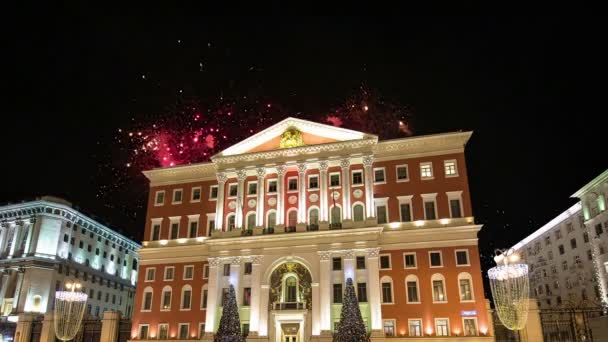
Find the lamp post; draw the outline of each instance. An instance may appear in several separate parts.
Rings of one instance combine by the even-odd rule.
[[[68,341],[73,339],[76,335],[80,327],[85,309],[88,296],[84,293],[74,291],[81,288],[81,283],[67,283],[65,287],[70,291],[57,291],[55,297],[54,320],[54,325],[56,337],[62,341]]]
[[[502,255],[502,261],[497,255],[497,265],[501,260],[503,264],[492,268],[488,271],[492,293],[497,313],[499,318],[505,327],[511,330],[520,330],[524,328],[527,322],[529,305],[529,287],[528,264],[518,263],[519,259],[519,255],[515,254],[513,249],[505,251],[496,250]]]

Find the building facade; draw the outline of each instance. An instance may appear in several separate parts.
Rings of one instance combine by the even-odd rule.
[[[211,339],[218,327],[223,301],[230,284],[235,286],[243,330],[250,340],[300,342],[312,340],[329,340],[339,321],[342,297],[346,280],[353,279],[365,324],[373,337],[431,338],[436,342],[439,335],[454,340],[493,340],[492,325],[484,297],[476,235],[481,227],[475,224],[471,208],[464,152],[470,131],[382,141],[373,135],[292,118],[288,118],[215,155],[209,163],[159,169],[144,172],[150,181],[150,191],[132,331],[133,340],[166,340]]]
[[[605,232],[608,228],[608,216],[606,212],[606,201],[608,194],[608,171],[606,171],[574,194],[572,197],[579,198],[580,202],[576,203],[558,216],[512,247],[513,252],[520,256],[524,263],[528,263],[531,296],[537,299],[540,309],[554,309],[570,307],[586,308],[599,307],[606,303],[606,291],[607,281],[606,272],[608,265],[608,238]],[[495,259],[500,263],[502,255]]]
[[[85,315],[101,317],[105,310],[117,310],[128,316],[132,315],[138,264],[137,251],[140,245],[75,210],[69,202],[53,197],[43,197],[38,200],[0,207],[0,219],[2,223],[0,231],[0,307],[3,318],[11,320],[15,319],[19,313],[31,312],[38,313],[53,313],[55,291],[64,290],[64,284],[77,282],[81,284],[81,290],[89,295]]]

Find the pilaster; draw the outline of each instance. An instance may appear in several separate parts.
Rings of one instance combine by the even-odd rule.
[[[306,173],[307,167],[306,163],[302,163],[297,164],[298,170],[298,176],[299,181],[298,190],[299,194],[298,203],[298,223],[302,224],[306,224],[307,219],[306,202]]]
[[[319,214],[320,218],[320,222],[324,223],[328,223],[328,204],[327,191],[328,177],[327,173],[328,167],[328,160],[324,160],[319,162],[320,180],[320,210]]]
[[[282,165],[276,166],[276,170],[278,178],[277,183],[277,217],[276,215],[277,220],[276,225],[285,225],[285,207],[284,203],[285,199],[284,189],[286,168]]]
[[[382,319],[380,294],[379,271],[379,254],[380,248],[369,248],[367,251],[367,264],[369,296],[368,301],[369,301],[371,317],[371,327],[372,331],[377,330],[382,330]]]
[[[363,157],[364,173],[365,194],[366,198],[366,219],[370,219],[375,218],[374,191],[373,180],[373,155],[367,155]]]
[[[350,192],[350,159],[346,158],[341,160],[340,164],[342,173],[342,182],[343,214],[343,220],[348,221],[352,220],[351,219]]]
[[[208,288],[207,306],[206,310],[205,331],[205,335],[210,334],[212,335],[215,330],[215,326],[217,310],[218,306],[218,284],[219,278],[218,274],[219,270],[219,266],[221,263],[221,258],[208,258],[209,265]]]
[[[263,259],[263,255],[252,256],[252,263],[251,286],[251,300],[250,323],[250,334],[257,335],[259,334],[259,326],[260,320],[259,318],[261,310],[266,310],[266,308],[260,308],[260,293],[261,271],[261,263]]]
[[[245,170],[237,170],[237,179],[238,183],[237,190],[237,204],[235,220],[235,226],[238,230],[243,227],[243,219],[244,197],[245,190],[244,187],[244,182],[247,176]]]
[[[260,167],[256,169],[257,175],[257,188],[256,221],[256,227],[264,227],[264,195],[265,191],[264,182],[266,173],[266,169],[264,167]]]
[[[331,304],[330,300],[331,282],[331,275],[330,264],[331,252],[327,251],[318,251],[320,266],[319,272],[320,276],[319,288],[320,286],[320,326],[321,334],[331,333],[332,328],[331,325]]]
[[[224,201],[225,191],[225,184],[227,180],[226,174],[222,172],[217,173],[218,186],[218,192],[216,202],[216,210],[215,229],[221,231],[223,227],[224,219],[223,213],[224,211],[224,205],[225,199]]]

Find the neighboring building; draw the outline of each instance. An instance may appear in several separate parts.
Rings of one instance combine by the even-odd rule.
[[[132,331],[132,339],[210,339],[218,327],[223,299],[231,283],[236,289],[242,327],[249,340],[300,342],[315,340],[329,341],[339,321],[342,296],[347,278],[353,278],[364,322],[374,337],[395,336],[419,336],[417,341],[434,340],[436,336],[469,336],[466,341],[493,340],[492,327],[484,295],[476,236],[481,227],[473,222],[464,151],[472,132],[461,132],[379,141],[377,136],[293,118],[288,118],[232,146],[211,158],[213,162],[145,171],[150,181],[149,201]]]
[[[531,296],[538,299],[540,309],[547,309],[565,307],[599,307],[606,298],[606,268],[608,264],[608,238],[605,232],[608,228],[608,214],[606,214],[606,200],[608,193],[608,170],[573,195],[582,200],[571,207],[512,247],[514,253],[518,254],[523,262],[528,264]],[[502,255],[495,259],[501,264]],[[600,278],[595,275],[599,270]]]
[[[79,282],[82,286],[82,290],[89,295],[86,314],[101,317],[104,310],[118,310],[129,317],[132,312],[138,265],[138,257],[136,251],[140,245],[77,211],[66,201],[52,197],[43,197],[34,201],[8,205],[0,207],[1,228],[0,233],[0,301],[1,315],[10,319],[23,312],[51,313],[53,309],[55,291],[64,289],[64,284],[71,282]]]

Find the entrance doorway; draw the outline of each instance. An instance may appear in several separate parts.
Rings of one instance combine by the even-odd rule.
[[[299,342],[298,336],[300,324],[294,323],[283,323],[282,325],[281,323],[282,336],[283,334],[282,342]]]

